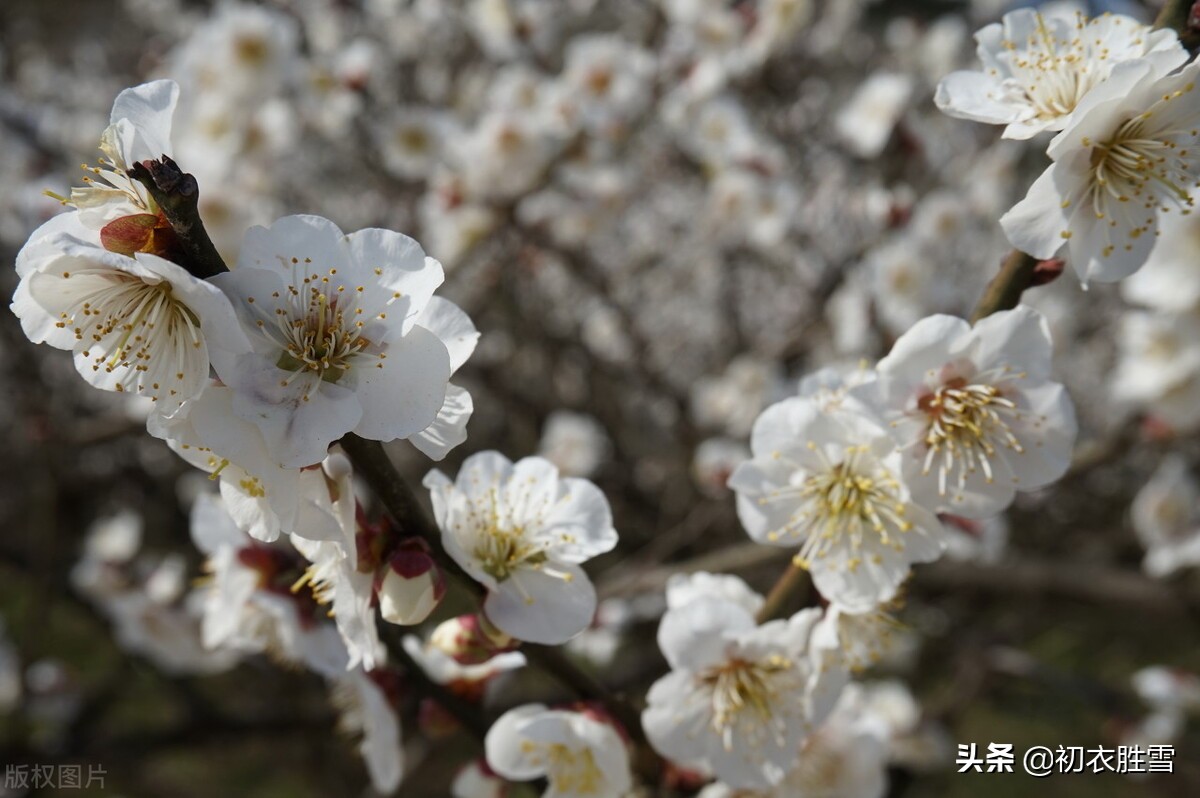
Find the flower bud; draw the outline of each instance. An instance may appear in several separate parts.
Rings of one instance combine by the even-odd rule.
[[[432,558],[428,545],[422,539],[412,538],[401,543],[389,559],[377,588],[380,611],[385,621],[401,625],[415,625],[425,620],[438,605],[445,593],[445,581],[441,571]]]
[[[481,615],[464,615],[444,622],[435,629],[429,640],[431,646],[441,651],[462,665],[476,665],[486,662],[496,655],[515,648],[513,639],[497,629]]]

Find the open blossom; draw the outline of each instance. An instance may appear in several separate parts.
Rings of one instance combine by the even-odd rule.
[[[1091,90],[1079,103],[1067,127],[1050,143],[1048,153],[1053,162],[1030,188],[1026,197],[1001,218],[1001,225],[1013,245],[1037,258],[1052,258],[1065,243],[1069,260],[1082,281],[1114,282],[1134,273],[1145,263],[1157,239],[1162,214],[1191,212],[1199,176],[1195,145],[1200,134],[1200,103],[1196,102],[1195,88],[1200,62],[1192,62],[1177,72],[1164,75],[1158,59],[1146,58],[1116,66],[1108,80]]]
[[[1079,11],[1040,12],[1030,9],[1019,9],[1005,15],[1001,22],[988,25],[975,34],[982,71],[961,71],[950,74],[939,85],[934,101],[949,116],[1005,126],[1004,138],[1029,139],[1043,131],[1062,131],[1085,95],[1108,78],[1116,65],[1155,53],[1163,73],[1183,63],[1188,56],[1173,30],[1154,30],[1124,15],[1104,14],[1088,21]]]
[[[780,783],[796,762],[802,740],[814,731],[832,709],[845,682],[846,671],[822,660],[809,644],[820,610],[805,610],[787,620],[772,621],[759,627],[746,607],[715,594],[669,609],[659,626],[658,643],[672,670],[651,687],[641,721],[653,748],[678,765],[713,775],[735,788],[766,788]]]
[[[723,783],[710,785],[700,792],[698,798],[881,798],[887,793],[888,738],[889,730],[882,718],[870,711],[857,684],[847,686],[832,715],[815,731],[801,743],[796,764],[780,785],[764,790],[736,790]]]
[[[303,467],[323,460],[329,444],[349,431],[373,440],[407,439],[431,457],[439,458],[463,439],[472,407],[468,393],[448,383],[450,376],[471,355],[478,335],[467,316],[452,302],[432,296],[444,277],[440,263],[425,256],[417,242],[399,233],[371,228],[346,236],[330,221],[314,216],[291,216],[247,232],[237,268],[212,280],[230,296],[250,343],[249,351],[214,348],[211,358],[219,376],[234,391],[233,412],[259,427],[276,462],[286,467]]]
[[[430,492],[445,551],[489,592],[483,609],[488,619],[506,634],[528,642],[561,644],[590,625],[596,608],[595,590],[579,564],[611,549],[618,543],[607,500],[597,487],[586,480],[560,477],[556,468],[544,458],[532,457],[513,463],[496,452],[483,452],[467,458],[453,483],[439,471],[431,471],[423,482]]]
[[[998,513],[1011,503],[1017,490],[1034,490],[1059,479],[1069,466],[1077,427],[1073,406],[1063,386],[1051,378],[1052,346],[1047,322],[1039,313],[1025,306],[988,316],[972,327],[962,319],[940,314],[923,319],[897,340],[889,355],[877,364],[878,381],[867,390],[874,394],[901,447],[904,478],[917,502],[972,519]]]
[[[530,704],[509,711],[499,718],[488,732],[485,744],[488,765],[497,774],[507,779],[520,781],[544,778],[548,781],[547,798],[624,798],[633,786],[627,745],[613,725],[582,712],[549,709],[539,704]]]
[[[20,280],[11,307],[29,340],[73,352],[76,369],[93,387],[152,398],[160,415],[171,415],[186,400],[201,392],[208,379],[210,346],[240,346],[231,303],[214,285],[196,278],[177,265],[157,255],[140,252],[132,256],[103,249],[95,232],[86,228],[76,212],[57,216],[38,229],[17,255],[16,266]]]
[[[823,596],[854,611],[864,611],[893,598],[913,563],[933,561],[943,550],[945,533],[932,512],[914,501],[901,476],[903,458],[885,425],[860,409],[827,410],[814,400],[797,396],[766,409],[754,425],[751,442],[754,457],[737,468],[728,483],[737,493],[738,517],[754,540],[778,546],[799,546],[796,562],[811,571],[814,583]]]

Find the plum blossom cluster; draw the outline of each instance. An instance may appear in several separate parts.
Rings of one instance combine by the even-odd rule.
[[[206,278],[195,274],[177,222],[154,196],[163,186],[150,169],[175,168],[169,158],[172,124],[181,91],[174,81],[160,80],[121,92],[100,143],[104,157],[82,186],[57,199],[70,209],[37,228],[16,258],[20,280],[11,305],[29,339],[73,352],[76,370],[90,385],[147,402],[146,429],[218,486],[192,499],[191,534],[205,561],[203,586],[188,590],[184,561],[177,556],[135,567],[141,531],[134,516],[119,516],[96,529],[74,574],[75,585],[112,619],[123,646],[180,673],[216,673],[253,654],[314,671],[327,680],[345,728],[356,737],[376,789],[393,792],[404,775],[404,755],[399,726],[404,676],[382,642],[378,624],[419,625],[437,608],[448,588],[437,554],[444,551],[489,592],[474,626],[487,631],[473,654],[464,653],[461,635],[438,628],[425,648],[416,637],[406,656],[437,683],[465,685],[475,696],[491,677],[525,662],[519,653],[498,653],[521,642],[563,643],[590,625],[597,599],[580,564],[618,541],[605,496],[585,479],[558,476],[558,468],[539,456],[513,463],[490,451],[468,458],[456,486],[435,470],[426,478],[442,538],[437,548],[388,519],[373,520],[356,492],[354,467],[336,444],[347,436],[363,442],[406,441],[425,457],[440,459],[465,440],[472,395],[449,381],[475,350],[479,332],[459,306],[434,294],[443,279],[442,266],[406,235],[376,228],[348,234],[317,216],[289,216],[247,231],[233,268]],[[566,712],[567,726],[591,741],[590,725]]]

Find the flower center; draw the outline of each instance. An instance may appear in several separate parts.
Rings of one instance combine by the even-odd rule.
[[[553,792],[562,795],[598,795],[605,783],[605,776],[596,763],[592,752],[588,747],[577,751],[560,743],[541,745],[528,741],[522,741],[522,748],[525,753],[532,755],[531,759],[544,767]]]
[[[1092,55],[1087,52],[1085,35],[1078,35],[1071,39],[1056,39],[1042,16],[1037,14],[1037,32],[1025,42],[1026,49],[1018,52],[1016,43],[1005,42],[1011,53],[1011,68],[1016,81],[1040,119],[1055,119],[1072,113],[1081,97],[1107,74],[1096,61],[1103,61],[1105,57]],[[1084,26],[1083,16],[1079,15],[1078,30]]]
[[[929,474],[936,463],[939,471],[939,494],[945,496],[950,475],[956,472],[958,492],[962,491],[969,476],[981,469],[988,484],[993,481],[991,458],[996,455],[998,446],[1019,453],[1025,452],[1011,425],[1022,416],[1013,402],[1002,395],[1000,389],[991,384],[969,384],[959,377],[919,400],[918,406],[928,417],[928,425],[924,440],[927,449],[922,474]]]
[[[143,385],[143,377],[183,380],[186,356],[184,352],[202,347],[198,319],[188,307],[174,298],[169,282],[148,283],[137,277],[109,269],[85,269],[62,273],[75,301],[59,314],[58,328],[72,329],[78,341],[87,343],[81,355],[92,360],[92,371],[123,372],[116,384],[117,391],[136,385],[139,391],[150,390],[148,395],[158,400],[160,390],[168,390],[159,382]]]
[[[1194,183],[1191,152],[1175,138],[1195,138],[1194,115],[1179,119],[1171,118],[1179,115],[1164,113],[1167,105],[1190,91],[1192,83],[1184,88],[1164,96],[1147,111],[1123,123],[1109,141],[1094,143],[1085,138],[1083,144],[1092,146],[1090,160],[1091,176],[1088,190],[1097,219],[1107,219],[1111,212],[1110,203],[1136,203],[1151,212],[1147,221],[1130,229],[1129,236],[1134,239],[1149,231],[1158,206],[1167,198],[1189,209],[1195,204],[1189,187]],[[1110,255],[1116,246],[1109,244],[1102,250],[1105,256]]]
[[[731,749],[734,731],[740,731],[753,737],[772,717],[774,703],[784,687],[795,688],[790,679],[785,686],[778,678],[792,670],[793,662],[782,656],[774,654],[757,661],[735,657],[702,673],[699,678],[701,685],[709,691],[712,711],[712,729],[723,736],[726,749]]]
[[[307,274],[287,287],[285,296],[275,293],[270,297],[273,307],[259,307],[256,325],[281,350],[275,366],[294,373],[280,383],[285,386],[304,375],[335,384],[354,366],[360,355],[368,354],[373,342],[361,334],[364,326],[363,312],[346,291],[346,287],[332,280],[338,270],[330,269],[327,275]],[[258,299],[249,296],[246,301],[257,308]],[[387,356],[381,352],[374,355],[381,360]]]
[[[518,526],[507,530],[494,523],[480,535],[473,553],[483,570],[499,582],[507,580],[517,571],[524,568],[539,568],[548,560],[543,546],[526,539],[525,530]]]
[[[811,442],[807,447],[821,458],[822,467],[798,485],[782,489],[760,499],[761,504],[787,498],[799,498],[799,506],[785,527],[767,535],[774,542],[784,535],[804,536],[803,544],[793,562],[806,569],[815,561],[824,557],[832,550],[848,543],[854,551],[858,551],[871,534],[885,545],[903,548],[897,532],[908,532],[913,525],[905,519],[906,503],[900,499],[900,483],[884,469],[870,463],[867,446],[848,447],[841,462],[831,462],[822,448]],[[846,562],[851,571],[861,563],[860,557],[854,556]]]

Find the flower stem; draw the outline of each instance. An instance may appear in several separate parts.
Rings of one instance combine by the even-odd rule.
[[[785,571],[776,582],[769,592],[763,605],[757,614],[756,619],[760,624],[780,617],[791,603],[792,597],[808,587],[807,572],[792,561]]]

